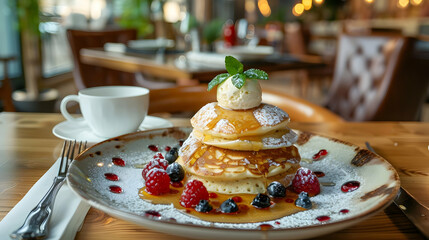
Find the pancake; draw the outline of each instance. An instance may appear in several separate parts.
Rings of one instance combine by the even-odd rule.
[[[285,129],[290,119],[287,113],[275,106],[267,104],[262,104],[255,108],[244,110],[231,110],[220,107],[217,103],[209,103],[198,111],[191,120],[191,123],[194,128],[203,134],[212,136],[217,138],[234,139],[247,136],[253,136],[264,135],[273,131]]]
[[[300,157],[297,148],[293,146],[267,150],[253,151],[241,151],[225,149],[204,144],[199,141],[191,135],[181,148],[177,162],[183,166],[188,174],[199,176],[205,179],[209,179],[219,181],[227,181],[254,178],[269,178],[287,172],[291,167],[299,165]]]
[[[252,194],[265,193],[268,184],[274,181],[277,181],[281,183],[285,186],[289,186],[291,183],[296,171],[299,166],[292,166],[289,170],[282,174],[267,178],[250,178],[235,180],[219,180],[207,179],[194,175],[189,176],[189,180],[195,179],[202,182],[209,192],[214,192],[224,194]]]
[[[292,146],[296,142],[298,137],[296,133],[287,127],[281,130],[276,130],[265,135],[253,136],[247,136],[236,139],[217,138],[210,135],[205,135],[197,130],[194,130],[192,134],[202,142],[205,144],[227,149],[235,150],[252,151],[257,151],[265,149],[273,149]]]
[[[209,103],[199,110],[191,120],[193,131],[180,149],[177,161],[186,171],[188,180],[195,179],[201,181],[209,192],[214,192],[226,194],[252,194],[265,193],[268,184],[273,181],[279,181],[288,187],[296,171],[299,167],[300,157],[298,150],[293,144],[297,141],[297,135],[287,126],[290,120],[289,115],[278,107],[263,103],[256,107],[244,110],[233,110],[224,108],[215,103]]]

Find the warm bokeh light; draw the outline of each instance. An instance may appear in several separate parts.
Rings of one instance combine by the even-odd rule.
[[[251,12],[255,11],[256,6],[254,0],[246,0],[245,4],[245,8],[246,12]]]
[[[314,0],[314,2],[316,5],[320,5],[325,1],[323,0]]]
[[[106,6],[106,5],[105,1],[92,1],[91,4],[90,12],[92,20],[93,19],[97,19],[101,17],[102,11]]]
[[[310,10],[312,6],[312,0],[302,0],[302,4],[304,5],[304,9],[306,10]]]
[[[402,8],[406,8],[408,6],[409,2],[409,0],[398,0],[398,7]]]
[[[302,15],[302,14],[304,11],[304,5],[302,3],[298,3],[293,7],[292,12],[294,16],[298,16]]]
[[[174,23],[179,21],[181,17],[180,6],[178,2],[173,1],[169,1],[164,4],[163,9],[164,14],[164,18],[166,22]]]
[[[374,0],[366,0],[364,1],[370,4],[374,2]]]
[[[415,6],[417,6],[421,4],[423,0],[411,0],[411,4]]]
[[[267,17],[271,15],[271,9],[269,5],[267,0],[258,0],[258,7],[261,13],[264,17]]]

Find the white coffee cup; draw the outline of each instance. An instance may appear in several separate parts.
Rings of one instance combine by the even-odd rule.
[[[61,112],[66,119],[70,121],[82,121],[82,118],[76,118],[69,114],[66,107],[67,103],[71,101],[75,101],[79,103],[82,114],[84,119],[96,135],[109,138],[136,131],[145,118],[147,114],[149,103],[149,90],[145,88],[133,86],[103,86],[84,89],[79,91],[78,95],[71,95],[67,96],[62,100],[60,108]]]

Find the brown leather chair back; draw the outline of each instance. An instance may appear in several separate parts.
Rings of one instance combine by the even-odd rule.
[[[424,100],[428,83],[428,78],[424,73],[425,63],[427,68],[427,61],[419,57],[415,48],[416,39],[402,36],[360,36],[342,35],[339,40],[337,58],[334,75],[328,98],[327,107],[347,120],[354,121],[409,121],[418,120],[420,111]]]
[[[197,86],[190,86],[162,89],[158,89],[150,90],[150,95],[149,114],[167,112],[171,113],[180,112],[196,112],[207,103],[214,102],[216,101],[216,89],[207,92],[207,85],[199,85]],[[292,121],[299,122],[339,122],[344,120],[337,115],[322,107],[302,99],[272,91],[263,91],[263,102],[275,105],[286,111],[290,116]]]
[[[135,40],[137,37],[137,31],[133,29],[112,30],[106,31],[86,31],[67,29],[67,37],[73,54],[74,66],[73,73],[76,86],[79,90],[90,87],[109,85],[136,85],[134,74],[122,72],[101,67],[99,67],[82,63],[80,59],[80,50],[83,48],[102,48],[106,42],[122,43],[126,44],[129,40]]]

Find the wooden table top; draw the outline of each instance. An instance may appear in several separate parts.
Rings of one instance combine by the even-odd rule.
[[[1,112],[0,118],[0,220],[4,217],[21,199],[38,179],[49,169],[59,155],[63,141],[52,134],[52,128],[65,119],[59,114],[25,113],[9,113]],[[377,152],[391,163],[399,173],[403,187],[416,197],[418,201],[429,207],[429,123],[403,122],[379,122],[357,123],[343,122],[345,123],[290,123],[292,128],[316,133],[350,142],[363,147],[365,141],[369,141]],[[317,239],[425,239],[394,204],[385,210],[365,221],[349,228]],[[77,235],[75,239],[185,239],[156,232],[112,217],[98,210],[91,208],[86,218],[81,231]],[[189,126],[189,119],[171,119],[176,126]]]
[[[80,51],[81,57],[81,61],[86,64],[108,68],[121,71],[134,73],[139,72],[145,73],[155,77],[177,80],[186,79],[197,79],[202,82],[207,82],[214,78],[217,74],[224,73],[225,69],[223,65],[218,65],[200,64],[186,60],[185,54],[141,54],[128,52],[126,53],[110,52],[100,48],[85,48]],[[270,57],[253,61],[246,61],[244,65],[248,68],[258,68],[268,72],[300,69],[324,66],[320,58],[312,56],[296,56],[298,57],[283,56],[283,59]]]

